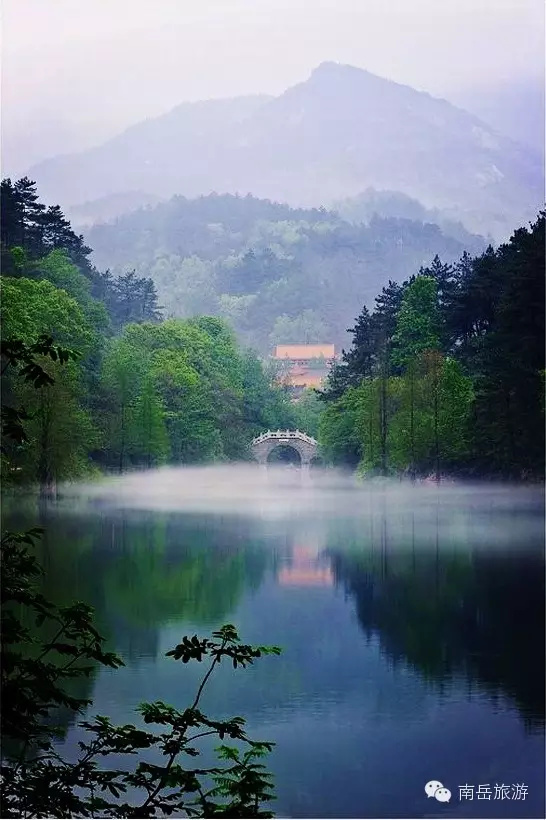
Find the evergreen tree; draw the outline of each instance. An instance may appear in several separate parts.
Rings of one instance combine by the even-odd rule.
[[[441,304],[450,295],[454,281],[454,266],[450,264],[441,263],[440,257],[436,254],[431,264],[425,267],[421,267],[419,271],[419,275],[429,277],[435,280],[437,286],[438,296]]]
[[[332,365],[328,374],[324,390],[317,390],[317,394],[321,401],[329,402],[334,401],[340,398],[350,385],[350,374],[346,363],[342,361],[335,361]]]
[[[347,331],[353,335],[352,348],[347,352],[343,351],[343,360],[347,367],[349,382],[352,386],[357,386],[361,380],[373,376],[376,355],[376,330],[374,323],[366,306],[365,305],[357,318],[355,326]]]
[[[382,335],[383,339],[390,340],[395,332],[398,314],[400,309],[404,292],[404,287],[390,280],[388,285],[384,287],[379,295],[375,298],[375,308],[373,313],[374,323],[378,331],[378,335]]]
[[[542,476],[544,469],[544,425],[543,376],[545,367],[544,344],[544,292],[545,272],[544,267],[545,216],[541,214],[530,230],[523,228],[515,232],[509,243],[501,247],[495,256],[495,264],[490,263],[491,279],[497,270],[497,286],[495,295],[482,300],[484,308],[482,337],[476,347],[472,363],[476,369],[476,405],[474,413],[472,434],[477,469],[501,473],[508,477],[518,478],[523,475]]]
[[[113,318],[114,328],[120,329],[127,324],[137,322],[155,322],[160,320],[161,316],[155,286],[150,278],[138,277],[134,270],[120,276],[120,277],[112,282],[112,294],[110,298],[110,307]]]

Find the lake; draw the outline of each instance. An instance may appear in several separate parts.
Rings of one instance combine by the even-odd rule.
[[[282,656],[264,658],[247,670],[220,667],[208,686],[202,708],[213,717],[244,715],[251,738],[276,742],[268,763],[276,778],[276,815],[290,818],[544,817],[544,517],[543,490],[485,486],[410,486],[399,483],[364,486],[330,471],[303,476],[297,471],[249,466],[159,470],[66,489],[56,504],[4,513],[11,527],[40,523],[48,529],[39,551],[45,567],[44,592],[60,604],[78,598],[92,604],[109,647],[123,656],[126,666],[118,671],[97,669],[86,690],[94,702],[90,714],[107,714],[118,723],[135,721],[134,708],[140,701],[161,699],[180,708],[187,706],[204,671],[199,665],[183,665],[164,656],[186,634],[205,634],[225,623],[235,624],[245,642],[280,645]],[[425,783],[438,780],[452,794],[448,803],[426,795]],[[70,751],[78,741],[79,730],[67,715],[64,744]]]

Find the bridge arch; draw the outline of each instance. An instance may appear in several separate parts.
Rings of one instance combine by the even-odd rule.
[[[267,463],[269,464],[290,465],[300,467],[302,466],[302,459],[299,449],[289,444],[278,444],[271,448],[267,457]]]
[[[290,447],[298,453],[302,467],[308,467],[313,459],[317,457],[318,449],[318,443],[315,439],[299,430],[282,430],[273,431],[269,430],[252,440],[251,451],[255,459],[261,464],[266,465],[273,451],[280,447]]]

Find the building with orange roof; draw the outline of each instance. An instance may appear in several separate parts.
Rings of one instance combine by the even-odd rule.
[[[278,381],[295,395],[308,388],[314,388],[318,389],[322,386],[335,359],[335,344],[285,344],[276,346],[273,358],[282,365]]]

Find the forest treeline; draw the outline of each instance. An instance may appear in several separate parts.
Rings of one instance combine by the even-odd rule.
[[[455,262],[465,250],[474,254],[484,250],[487,242],[456,224],[442,229],[417,211],[412,218],[366,215],[366,220],[355,218],[353,224],[325,208],[300,209],[254,197],[212,194],[191,200],[178,196],[164,203],[123,215],[111,223],[94,225],[87,233],[97,263],[122,274],[131,269],[153,280],[167,315],[183,318],[203,314],[223,317],[233,327],[239,339],[265,355],[278,343],[333,343],[340,348],[347,344],[346,327],[354,316],[355,305],[369,304],[379,289],[391,279],[400,281],[438,254],[447,262]],[[382,201],[383,214],[396,211],[397,203]]]
[[[51,487],[58,481],[98,470],[118,471],[167,463],[188,463],[248,457],[248,445],[253,436],[264,429],[298,426],[298,411],[271,379],[256,354],[240,348],[231,329],[221,318],[162,319],[154,282],[131,271],[118,277],[97,270],[89,259],[91,250],[72,228],[58,206],[46,207],[40,202],[34,182],[26,179],[2,181],[2,338],[32,344],[45,335],[79,355],[63,365],[45,356],[39,362],[54,381],[36,390],[32,384],[15,378],[7,362],[3,362],[3,401],[7,408],[24,408],[27,444],[6,444],[10,467],[3,480]]]
[[[445,264],[438,258],[400,285],[391,280],[380,293],[371,312],[364,306],[352,330],[353,344],[332,371],[322,397],[326,406],[320,425],[320,441],[328,461],[358,467],[363,474],[392,474],[402,471],[414,476],[450,474],[517,479],[538,479],[544,476],[544,353],[545,215],[543,211],[529,228],[518,228],[507,243],[474,257],[465,253],[456,264]]]
[[[90,260],[91,250],[74,231],[58,206],[43,206],[32,181],[2,181],[2,338],[32,344],[45,336],[79,354],[62,365],[46,355],[41,363],[53,382],[36,391],[31,383],[14,379],[7,362],[3,363],[3,399],[8,408],[24,407],[27,443],[7,445],[10,468],[5,480],[51,486],[61,480],[99,470],[120,472],[170,463],[183,464],[248,458],[251,438],[266,428],[299,428],[318,437],[327,462],[359,469],[365,474],[462,475],[534,478],[544,473],[544,213],[528,228],[517,229],[507,244],[449,262],[439,257],[398,285],[392,278],[377,297],[371,313],[365,306],[351,331],[353,343],[334,368],[319,403],[312,392],[292,404],[257,354],[246,348],[224,318],[208,315],[164,318],[153,279],[130,270],[118,275],[99,271]],[[273,238],[280,235],[315,261],[315,293],[336,292],[334,272],[344,288],[353,276],[344,269],[340,242],[348,223],[335,220],[325,228],[325,211],[293,212],[312,221],[279,222],[285,206],[247,198],[217,196],[189,202],[178,197],[165,207],[186,209],[195,222],[179,226],[186,249],[207,248],[210,265],[220,246],[239,255],[231,266],[215,268],[214,276],[225,275],[233,300],[256,304],[275,290],[275,321],[284,342],[322,340],[329,327],[309,303],[296,318],[282,313],[277,297],[303,286],[293,259],[283,257]],[[207,285],[195,269],[206,263],[195,256],[184,275],[171,269],[180,314],[193,313],[197,306],[183,289],[189,284],[207,307]],[[392,220],[371,222],[367,239],[380,257],[387,261],[394,239],[387,232],[378,244],[378,224],[386,230]],[[263,248],[243,251],[250,211],[262,234]],[[316,260],[317,237],[337,254]],[[331,305],[332,321],[341,321],[336,300]],[[358,246],[351,246],[350,255],[359,260]],[[154,255],[154,237],[149,247],[142,253]],[[212,211],[219,220],[211,233]],[[411,272],[411,252],[403,276]],[[310,280],[304,291],[314,295]],[[132,216],[144,221],[146,211]],[[121,232],[121,246],[130,239]]]

